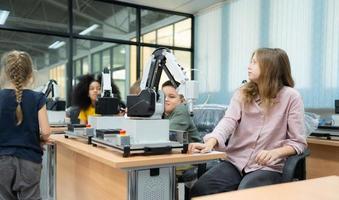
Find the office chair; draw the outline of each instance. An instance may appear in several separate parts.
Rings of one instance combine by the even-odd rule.
[[[193,109],[193,121],[197,128],[201,139],[206,134],[212,132],[214,128],[220,120],[224,115],[227,107],[225,105],[213,104],[205,104],[201,105],[195,105]],[[210,168],[220,161],[208,161],[207,163],[195,165],[193,168],[183,171],[181,175],[177,176],[177,183],[187,183],[196,180],[204,173]],[[185,200],[189,199],[190,188],[185,185]]]
[[[305,180],[306,178],[306,157],[310,155],[310,153],[309,149],[306,149],[303,153],[299,155],[295,155],[288,157],[286,161],[283,169],[282,178],[282,183],[287,182],[295,181],[300,180]]]

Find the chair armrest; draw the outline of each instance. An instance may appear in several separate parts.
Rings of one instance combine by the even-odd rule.
[[[287,158],[287,159],[284,166],[282,176],[282,182],[288,182],[292,181],[295,176],[295,173],[299,173],[299,174],[301,177],[301,179],[305,179],[305,159],[310,153],[309,149],[306,149],[302,154],[296,155],[291,156]],[[302,170],[300,171],[296,171],[298,166],[299,165],[300,165],[299,170]]]

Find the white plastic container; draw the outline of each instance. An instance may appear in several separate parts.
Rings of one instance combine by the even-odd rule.
[[[333,116],[332,114],[332,118],[334,122],[333,126],[334,125],[335,126],[339,126],[339,114],[334,114]]]

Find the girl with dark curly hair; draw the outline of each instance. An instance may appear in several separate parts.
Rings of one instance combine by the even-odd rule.
[[[78,106],[80,110],[80,112],[78,117],[80,121],[80,124],[87,124],[88,122],[88,116],[96,115],[95,114],[95,103],[97,99],[101,94],[101,75],[96,76],[91,74],[86,74],[88,75],[84,75],[79,78],[79,82],[74,88],[72,101],[73,105]],[[111,86],[112,88],[112,92],[116,98],[117,98],[121,101],[121,100],[120,92],[117,86],[112,82]],[[121,102],[121,106],[121,107],[125,107],[125,105]]]

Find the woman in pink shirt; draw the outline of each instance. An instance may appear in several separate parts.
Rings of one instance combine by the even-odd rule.
[[[236,91],[224,116],[212,132],[204,137],[204,143],[192,143],[189,147],[189,152],[194,153],[205,153],[214,149],[226,151],[228,159],[220,163],[208,171],[196,182],[191,191],[191,197],[253,187],[278,183],[280,182],[282,170],[285,161],[288,156],[302,153],[307,146],[306,139],[303,134],[304,132],[304,109],[302,99],[298,91],[294,89],[294,82],[291,75],[290,63],[286,52],[280,49],[262,48],[255,51],[252,57],[251,62],[248,68],[248,76],[249,82],[244,85]],[[224,144],[228,140],[227,146]]]

